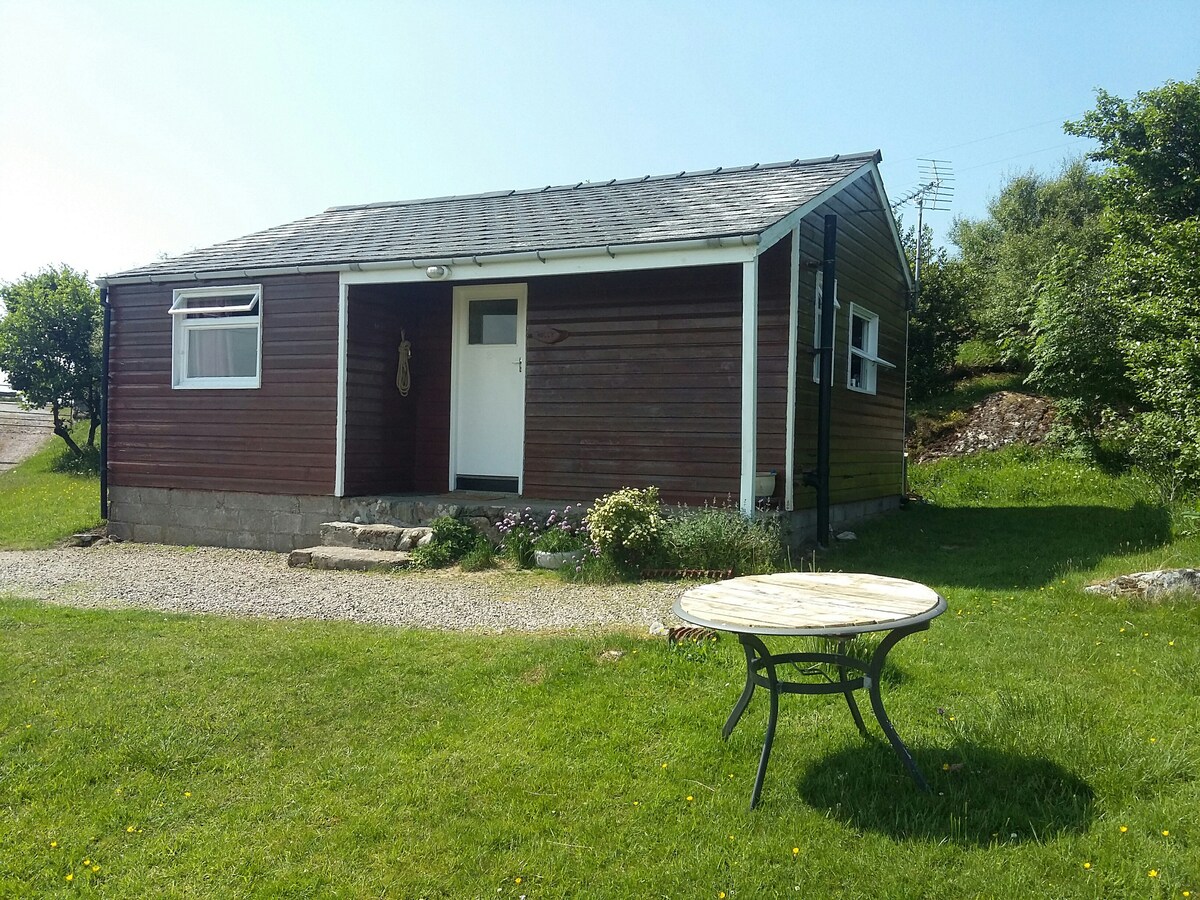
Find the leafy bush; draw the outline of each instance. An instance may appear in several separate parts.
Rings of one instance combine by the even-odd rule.
[[[442,516],[433,520],[431,524],[433,543],[447,546],[452,559],[456,561],[462,558],[484,539],[472,526],[451,516]]]
[[[684,509],[667,519],[663,537],[663,545],[670,565],[683,569],[719,570],[732,569],[737,574],[762,574],[776,570],[782,553],[781,525],[777,518],[768,516],[749,519],[736,507],[706,506],[694,509]]]
[[[478,548],[486,547],[490,551],[487,539],[468,524],[450,516],[443,516],[436,519],[431,523],[432,541],[424,546],[416,548],[412,553],[411,560],[413,566],[419,568],[442,568],[460,561]]]
[[[444,568],[455,563],[450,547],[446,544],[430,543],[416,548],[411,552],[410,561],[413,568],[424,569],[433,569]]]
[[[460,567],[463,571],[474,572],[493,568],[495,564],[493,548],[488,541],[483,540],[470,550],[459,562]]]
[[[1001,348],[996,344],[989,341],[976,339],[964,342],[958,349],[955,359],[956,367],[974,372],[990,371],[1003,367],[1003,354]]]
[[[665,522],[660,506],[659,493],[655,486],[643,489],[623,488],[597,500],[586,519],[593,543],[601,555],[608,556],[620,567],[628,571],[637,570],[661,551]]]

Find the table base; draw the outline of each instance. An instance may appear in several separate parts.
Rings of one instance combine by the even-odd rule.
[[[892,630],[882,640],[868,661],[854,658],[843,653],[799,652],[772,655],[757,635],[739,632],[738,637],[746,655],[747,669],[746,684],[723,729],[722,736],[727,740],[740,719],[758,686],[769,690],[770,708],[766,734],[749,807],[755,808],[758,803],[770,755],[778,717],[778,702],[780,694],[843,694],[855,723],[865,738],[869,735],[853,694],[855,690],[866,688],[874,715],[893,748],[920,789],[928,793],[929,787],[908,750],[887,716],[882,702],[879,679],[887,654],[898,641],[909,635],[930,628],[927,622]],[[837,667],[840,680],[821,683],[785,681],[778,676],[777,667],[786,664],[829,664]],[[862,672],[857,677],[848,677],[848,671]],[[841,645],[849,638],[833,636]]]

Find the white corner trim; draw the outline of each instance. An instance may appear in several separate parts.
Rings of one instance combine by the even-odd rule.
[[[757,404],[758,286],[758,260],[756,258],[742,263],[742,302],[741,449],[739,494],[741,511],[748,517],[753,517],[755,510],[755,482],[757,459]]]
[[[336,419],[336,444],[334,496],[341,497],[345,496],[346,412],[347,402],[348,312],[348,285],[343,279],[339,279],[338,321],[337,378]]]
[[[798,361],[800,250],[800,227],[798,223],[791,231],[789,300],[785,450],[785,484],[784,511],[793,511],[794,505],[796,395]]]

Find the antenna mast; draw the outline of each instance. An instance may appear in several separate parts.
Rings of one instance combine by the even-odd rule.
[[[915,310],[920,294],[920,284],[923,237],[923,216],[926,209],[933,211],[947,211],[953,198],[954,178],[950,162],[946,160],[928,159],[918,159],[919,184],[891,206],[894,211],[910,202],[915,202],[918,210],[918,219],[916,233],[916,258],[914,266],[914,289],[911,308]]]

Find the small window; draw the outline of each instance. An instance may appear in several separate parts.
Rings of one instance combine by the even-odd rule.
[[[877,387],[877,376],[879,367],[895,368],[894,364],[878,357],[879,317],[863,308],[851,303],[849,314],[848,378],[847,387],[852,390],[875,395]]]
[[[820,363],[821,331],[823,285],[823,278],[818,270],[816,281],[814,304],[813,358],[812,379],[815,383],[820,383]],[[834,286],[834,294],[835,326],[836,324],[836,310],[840,308],[837,291],[837,283],[835,279]],[[834,348],[836,348],[836,326],[834,332]]]
[[[472,345],[513,345],[517,343],[517,308],[518,304],[516,299],[483,299],[469,301],[468,343]]]
[[[172,387],[182,389],[232,389],[259,388],[261,381],[261,321],[262,285],[210,288],[175,289],[170,313],[173,319],[173,344]]]

